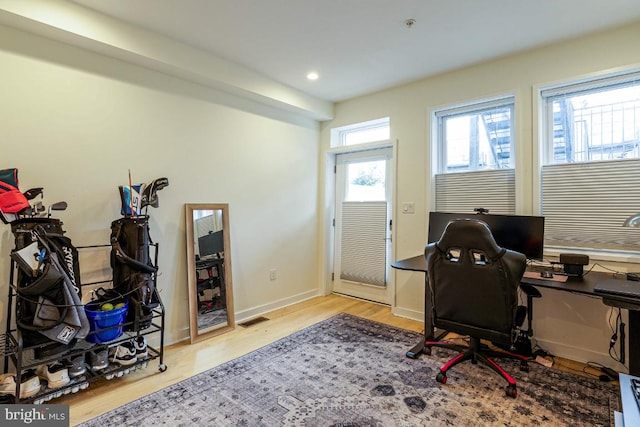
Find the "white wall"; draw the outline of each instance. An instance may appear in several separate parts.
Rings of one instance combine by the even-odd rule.
[[[321,124],[321,145],[323,152],[329,149],[331,128],[388,116],[391,124],[391,139],[398,140],[395,257],[401,259],[422,253],[426,240],[426,220],[428,212],[433,209],[430,179],[432,173],[430,112],[439,106],[513,92],[516,98],[516,117],[517,211],[521,214],[534,214],[537,204],[533,199],[534,171],[537,149],[534,134],[532,89],[535,85],[546,84],[632,65],[640,66],[640,50],[636,47],[640,36],[640,23],[622,28],[499,59],[336,104],[335,119]],[[609,311],[599,300],[546,290],[543,298],[535,302],[534,332],[542,347],[558,355],[582,361],[596,361],[618,369],[624,369],[608,357],[608,345],[611,332],[607,322]],[[418,319],[423,319],[423,274],[396,271],[396,314]],[[321,236],[324,253],[328,253],[329,219],[325,216],[322,220]],[[410,201],[415,202],[415,214],[402,214],[397,206]],[[321,199],[326,206],[331,195],[321,187]],[[639,270],[637,265],[618,264],[617,269]],[[321,172],[326,157],[321,155]]]
[[[60,215],[69,236],[77,246],[109,243],[110,223],[120,216],[118,185],[127,184],[129,168],[134,182],[145,182],[158,177],[168,177],[170,185],[158,193],[160,205],[157,209],[150,208],[152,239],[160,244],[158,285],[167,311],[167,343],[188,337],[184,203],[230,203],[230,229],[234,300],[237,320],[317,294],[318,249],[317,216],[318,125],[315,121],[239,98],[134,65],[0,25],[0,168],[19,168],[20,188],[45,187],[45,202],[65,200],[70,207]],[[9,272],[9,253],[14,241],[9,226],[0,224],[0,318],[5,319]],[[81,270],[109,269],[105,256],[81,260]],[[278,268],[277,281],[269,281],[269,269]]]

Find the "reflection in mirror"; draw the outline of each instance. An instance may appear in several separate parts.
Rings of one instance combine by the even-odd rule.
[[[228,209],[228,204],[186,204],[187,256],[190,317],[190,334],[192,343],[235,328],[234,320],[232,290]]]

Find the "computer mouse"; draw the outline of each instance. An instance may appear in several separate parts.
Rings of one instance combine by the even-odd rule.
[[[553,278],[553,273],[549,271],[541,271],[540,276],[543,278]]]

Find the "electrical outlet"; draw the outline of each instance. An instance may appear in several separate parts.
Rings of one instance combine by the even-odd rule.
[[[273,281],[277,279],[277,270],[274,268],[269,271],[269,279]]]

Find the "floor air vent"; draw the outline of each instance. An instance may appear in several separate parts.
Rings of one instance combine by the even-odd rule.
[[[242,327],[247,327],[252,326],[259,323],[270,320],[268,318],[262,316],[237,324]]]

